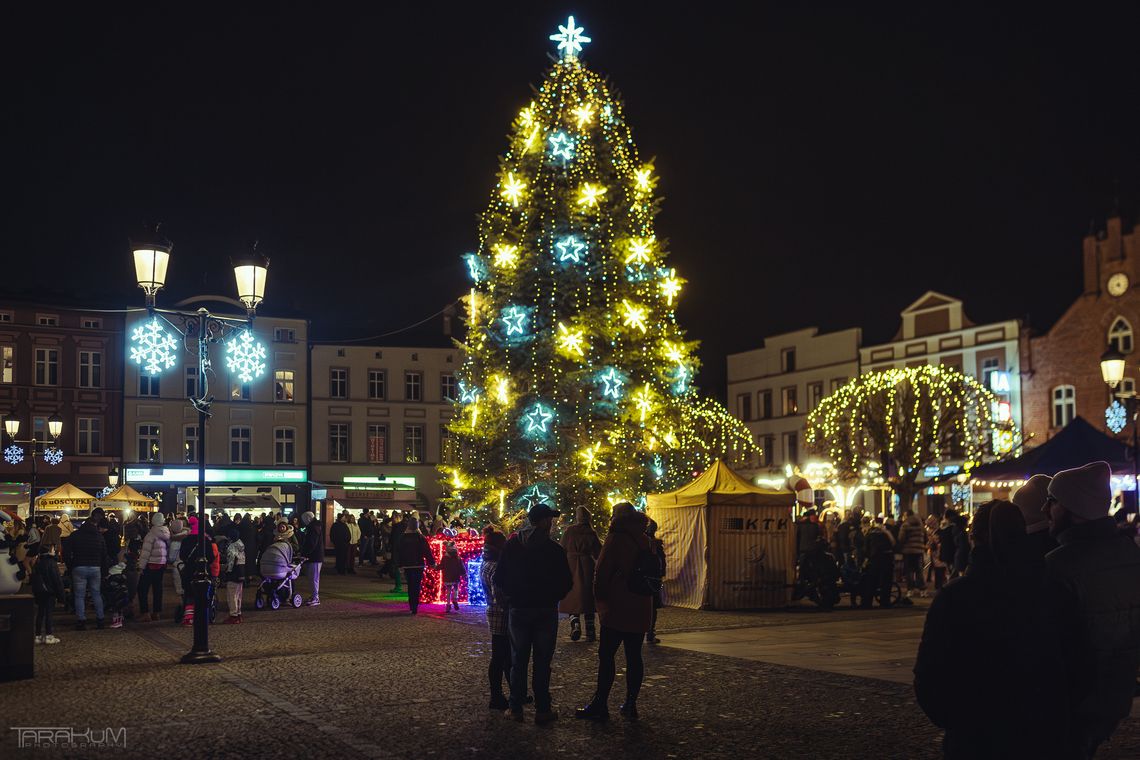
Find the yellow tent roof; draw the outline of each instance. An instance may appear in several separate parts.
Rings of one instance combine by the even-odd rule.
[[[789,491],[764,489],[753,485],[735,473],[721,461],[717,459],[709,468],[690,483],[674,491],[647,495],[647,508],[666,508],[704,506],[709,504],[724,503],[763,506],[794,506],[795,494]]]
[[[36,499],[36,509],[57,510],[72,507],[77,507],[81,508],[89,506],[96,498],[68,482],[59,487]]]
[[[157,501],[143,495],[133,488],[128,484],[123,484],[100,501],[109,502],[126,502],[132,509],[139,510],[147,510],[154,509],[157,505]]]

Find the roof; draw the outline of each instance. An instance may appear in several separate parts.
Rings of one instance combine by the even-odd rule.
[[[1132,472],[1132,465],[1127,445],[1103,433],[1078,416],[1049,440],[1014,459],[981,466],[971,472],[971,478],[991,480],[1008,480],[1025,479],[1036,474],[1054,475],[1062,470],[1080,467],[1090,462],[1106,461],[1114,472]]]
[[[726,503],[753,506],[769,506],[792,507],[795,503],[795,494],[789,491],[764,489],[755,486],[734,472],[720,460],[716,460],[709,468],[690,483],[676,490],[660,494],[647,495],[647,508],[668,508],[698,506]]]
[[[62,509],[75,506],[84,507],[94,501],[95,497],[70,483],[66,483],[36,499],[36,509]]]
[[[99,501],[104,502],[126,502],[131,508],[140,509],[149,509],[157,506],[157,501],[143,495],[128,484],[123,484]]]

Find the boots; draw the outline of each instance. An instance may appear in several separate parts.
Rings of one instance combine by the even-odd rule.
[[[639,719],[636,703],[636,698],[627,696],[626,700],[621,706],[619,710],[620,714],[628,720],[634,721]]]
[[[609,720],[608,710],[605,702],[599,701],[596,694],[586,706],[576,710],[576,717],[579,719],[601,722]]]
[[[572,641],[578,641],[581,637],[582,633],[580,620],[577,615],[570,616],[570,624],[571,632],[570,637]]]
[[[588,618],[586,624],[586,638],[588,642],[592,642],[596,641],[596,636],[595,623],[593,618]]]

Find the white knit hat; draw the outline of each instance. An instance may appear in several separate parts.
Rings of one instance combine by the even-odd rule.
[[[1020,509],[1026,525],[1026,533],[1031,534],[1047,529],[1048,525],[1048,519],[1042,509],[1048,496],[1048,489],[1052,478],[1043,474],[1038,474],[1033,476],[1020,487],[1013,495],[1011,501]]]
[[[1048,487],[1048,494],[1067,511],[1087,520],[1095,520],[1108,516],[1112,500],[1111,487],[1111,468],[1106,462],[1098,461],[1080,467],[1059,472],[1054,476]]]

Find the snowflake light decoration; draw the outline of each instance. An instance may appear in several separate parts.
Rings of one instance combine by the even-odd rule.
[[[226,345],[226,357],[227,367],[230,372],[237,374],[239,380],[243,383],[248,383],[264,373],[266,365],[267,351],[264,345],[255,339],[251,331],[247,329],[242,329],[238,336],[228,341]]]
[[[20,463],[24,460],[25,454],[23,448],[14,444],[13,444],[4,449],[3,455],[5,462],[11,465],[16,465]]]
[[[1106,425],[1114,434],[1118,434],[1123,430],[1127,423],[1127,413],[1125,407],[1118,400],[1114,400],[1105,412]]]
[[[51,447],[44,450],[43,454],[43,458],[46,463],[53,466],[60,464],[64,457],[62,450],[56,447]]]
[[[155,317],[135,328],[131,336],[130,360],[139,365],[147,375],[157,375],[175,365],[177,342],[166,330],[158,318]]]

